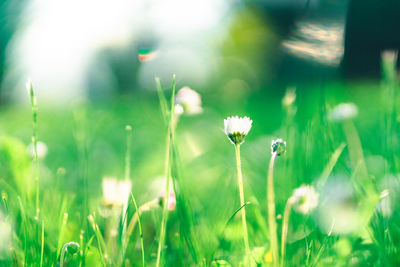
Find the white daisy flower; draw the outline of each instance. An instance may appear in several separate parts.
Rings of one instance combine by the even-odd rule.
[[[244,142],[244,139],[250,130],[252,126],[252,120],[248,117],[239,118],[238,116],[232,116],[224,120],[224,131],[227,136],[233,145],[234,144],[240,144]]]
[[[132,185],[130,180],[122,180],[120,181],[115,178],[111,177],[105,177],[102,181],[103,197],[105,206],[106,205],[123,205],[128,201],[130,194]]]
[[[304,214],[309,214],[313,209],[317,207],[318,203],[319,194],[315,191],[314,187],[307,185],[302,185],[302,186],[294,190],[292,196],[291,195],[291,200],[293,203],[293,208],[298,212]]]
[[[203,110],[201,106],[202,103],[200,94],[195,91],[189,87],[185,86],[178,91],[176,96],[175,98],[175,102],[176,104],[181,106],[186,114],[191,115],[202,113]]]
[[[329,114],[329,118],[333,121],[342,121],[354,118],[358,115],[358,108],[355,104],[350,102],[351,103],[341,103],[333,108],[330,112]]]
[[[277,140],[272,140],[271,147],[271,153],[277,153],[278,156],[282,155],[286,150],[286,142],[284,140],[280,139],[275,139]]]
[[[43,159],[47,154],[48,152],[48,148],[46,144],[44,142],[38,141],[37,144],[37,149],[38,157],[39,159]],[[27,150],[28,155],[29,155],[34,158],[35,154],[33,143],[32,143],[28,145]]]

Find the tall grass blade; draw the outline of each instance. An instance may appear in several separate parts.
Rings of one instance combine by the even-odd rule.
[[[162,250],[164,245],[166,232],[168,212],[168,199],[170,190],[171,170],[170,163],[171,165],[170,158],[172,156],[171,149],[171,141],[173,138],[174,134],[173,126],[174,128],[174,109],[175,103],[174,105],[175,95],[175,74],[173,77],[172,86],[171,103],[169,123],[168,131],[167,135],[166,156],[164,172],[166,178],[165,193],[163,204],[163,210],[159,241],[156,266],[158,267],[160,266]]]

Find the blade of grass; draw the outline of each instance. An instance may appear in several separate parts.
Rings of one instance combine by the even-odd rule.
[[[44,221],[42,221],[42,225],[41,238],[41,252],[40,263],[40,267],[44,266],[43,265],[44,248]]]
[[[39,218],[39,215],[40,211],[39,202],[40,198],[39,197],[39,193],[40,188],[39,181],[39,164],[38,160],[37,137],[37,125],[38,109],[36,96],[35,96],[32,84],[30,80],[27,81],[26,87],[28,91],[30,97],[32,113],[32,127],[33,131],[32,136],[32,143],[34,150],[34,179],[36,187],[36,197],[35,202],[36,212],[36,216],[35,218],[38,222]]]
[[[81,108],[73,111],[74,125],[75,129],[73,134],[78,152],[79,166],[79,175],[81,179],[82,184],[81,188],[82,188],[81,194],[83,199],[82,212],[82,218],[88,218],[89,212],[89,194],[88,190],[89,184],[88,178],[89,174],[88,144],[86,130],[85,126],[87,125],[87,117],[85,109]],[[89,230],[89,226],[86,219],[83,222],[83,227],[85,235],[84,236],[84,240],[88,239]],[[85,260],[85,258],[82,259]]]
[[[321,188],[324,185],[332,171],[342,153],[346,145],[345,143],[341,143],[335,150],[332,154],[328,163],[325,167],[317,182],[317,187]]]
[[[197,244],[197,239],[192,230],[194,228],[193,223],[193,217],[191,209],[190,200],[185,197],[185,191],[183,188],[183,181],[180,161],[180,157],[175,143],[175,139],[172,139],[172,150],[173,152],[171,176],[173,184],[176,197],[176,204],[177,213],[180,224],[180,233],[181,238],[183,238],[195,264],[198,265],[199,261],[197,255],[199,250]]]
[[[105,267],[106,265],[102,247],[106,248],[105,247],[104,240],[103,241],[102,235],[98,226],[95,221],[93,216],[91,215],[89,215],[89,221],[92,225],[92,227],[96,237],[98,245],[98,250],[101,258],[102,266]]]
[[[228,225],[230,223],[237,213],[241,211],[245,206],[246,208],[246,206],[251,204],[251,202],[247,202],[245,203],[237,209],[234,212],[227,221],[223,229],[222,233],[222,235]]]
[[[145,260],[144,245],[143,234],[142,230],[142,226],[140,217],[140,213],[135,199],[133,194],[131,192],[131,197],[132,201],[134,204],[136,210],[137,218],[138,225],[140,238],[141,244],[142,262],[143,267],[145,266]]]
[[[171,141],[174,135],[173,130],[174,109],[175,89],[175,75],[173,75],[172,88],[171,101],[171,105],[169,123],[168,131],[167,136],[166,155],[165,166],[165,174],[166,180],[164,201],[163,202],[163,211],[161,224],[159,244],[158,246],[157,259],[156,266],[159,267],[161,262],[162,249],[164,245],[166,232],[168,212],[168,200],[170,188],[170,175],[171,177],[170,157],[172,157],[171,148]]]
[[[335,224],[335,219],[332,224],[331,228],[328,234],[325,238],[321,246],[318,251],[316,256],[311,266],[316,266],[318,264],[319,260],[325,249],[327,245],[327,243],[329,239],[330,238]]]
[[[28,243],[27,245],[28,240],[27,236],[28,232],[27,226],[27,222],[25,210],[21,199],[20,196],[17,196],[18,201],[21,214],[22,220],[21,224],[24,226],[24,266],[28,266]]]
[[[162,115],[165,123],[169,122],[168,121],[168,106],[166,98],[164,93],[162,89],[161,82],[159,77],[156,77],[155,79],[157,91],[159,99]]]
[[[62,245],[64,234],[65,229],[68,219],[68,213],[64,213],[63,219],[62,222],[59,233],[57,249],[57,258],[59,254],[60,256],[60,250],[61,252]]]

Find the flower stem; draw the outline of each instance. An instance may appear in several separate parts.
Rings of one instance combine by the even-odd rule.
[[[44,253],[44,223],[42,220],[42,227],[41,242],[41,252],[40,256],[41,254],[40,261],[40,267],[44,266],[43,265]]]
[[[60,260],[59,266],[62,267],[63,267],[64,263],[64,259],[66,250],[68,245],[68,243],[64,244],[64,245],[61,251]]]
[[[38,110],[37,101],[36,97],[34,93],[33,87],[31,82],[27,82],[27,87],[29,94],[31,103],[32,115],[32,125],[33,129],[32,138],[32,143],[34,150],[34,166],[35,170],[34,173],[34,177],[36,189],[36,198],[35,200],[36,214],[35,218],[38,222],[39,218],[40,209],[39,206],[39,189],[40,191],[39,184],[39,164],[38,160],[37,137],[37,124]]]
[[[283,218],[282,230],[281,243],[281,267],[285,266],[284,265],[285,256],[286,246],[286,241],[287,237],[288,229],[290,214],[291,209],[293,201],[292,197],[290,197],[287,202],[285,208]]]
[[[279,261],[278,248],[277,234],[276,215],[275,209],[274,190],[274,184],[273,177],[275,161],[277,156],[277,152],[273,152],[269,165],[268,175],[267,182],[267,190],[268,212],[268,220],[270,236],[270,240],[273,260],[274,266],[277,266]]]
[[[249,244],[247,227],[246,218],[246,207],[243,205],[245,204],[244,199],[243,181],[241,168],[240,151],[240,144],[235,144],[236,158],[237,166],[238,182],[240,198],[240,205],[244,208],[242,208],[241,212],[243,231],[243,235],[246,254],[247,260],[247,266],[251,266],[251,257]]]

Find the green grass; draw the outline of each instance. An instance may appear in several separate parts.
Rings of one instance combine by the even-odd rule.
[[[140,220],[126,244],[126,254],[121,257],[126,226],[143,204],[160,197],[160,188],[154,186],[154,181],[170,172],[177,199],[176,209],[168,212],[165,235],[165,244],[161,251],[161,266],[216,266],[226,264],[237,266],[247,263],[244,251],[239,197],[234,149],[223,132],[223,119],[232,115],[249,116],[253,121],[253,126],[241,147],[241,155],[248,234],[252,257],[261,266],[272,266],[266,190],[271,140],[282,137],[287,143],[287,152],[275,161],[274,184],[278,242],[281,240],[282,218],[286,202],[295,188],[303,184],[312,184],[320,194],[319,205],[308,217],[291,210],[284,262],[286,266],[395,266],[400,264],[400,219],[399,208],[400,180],[398,118],[399,100],[395,78],[389,75],[380,84],[369,81],[350,83],[331,81],[320,84],[298,84],[295,111],[282,108],[283,91],[276,86],[262,88],[245,98],[219,93],[217,88],[210,88],[202,92],[204,113],[194,116],[182,116],[173,135],[169,138],[165,121],[168,117],[170,90],[164,84],[166,100],[161,109],[157,92],[138,92],[102,102],[82,102],[63,108],[55,107],[41,102],[38,94],[37,140],[47,143],[49,151],[47,157],[38,160],[40,217],[36,219],[35,161],[25,152],[32,135],[32,114],[29,105],[3,107],[0,111],[0,188],[2,195],[0,206],[0,225],[11,225],[11,235],[0,227],[0,235],[7,246],[0,245],[0,266],[58,266],[64,244],[74,241],[80,245],[77,253],[65,249],[63,266],[142,266],[143,250],[145,266],[156,266],[163,209],[153,201],[150,210],[140,211]],[[130,198],[124,215],[122,207],[104,206],[101,183],[104,176],[128,177],[132,182],[132,191],[138,206]],[[329,110],[341,102],[354,102],[359,108],[359,115],[353,120],[354,126],[350,135],[342,125],[327,119]],[[130,158],[126,156],[126,125],[132,125]],[[359,153],[363,154],[367,175],[363,174],[362,168],[350,155]],[[171,144],[169,151],[170,161],[165,169],[167,137]],[[379,194],[388,189],[389,195],[381,201]],[[334,205],[336,200],[343,204],[339,209]],[[335,220],[328,222],[329,216],[334,216]],[[143,235],[141,241],[138,225]]]

